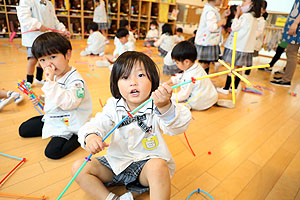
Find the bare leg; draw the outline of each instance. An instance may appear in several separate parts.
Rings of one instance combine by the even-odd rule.
[[[139,179],[140,183],[145,186],[149,186],[150,188],[150,199],[157,200],[169,200],[170,198],[171,188],[171,184],[169,170],[166,161],[162,159],[156,158],[155,159],[151,159],[146,163],[141,172]]]
[[[86,165],[79,174],[75,180],[82,189],[87,193],[93,197],[98,200],[105,200],[108,195],[109,195],[110,191],[105,187],[103,183],[109,182],[112,181],[113,177],[113,172],[109,169],[103,165],[97,160],[96,159],[92,159],[92,161],[87,163]],[[76,161],[75,162],[72,167],[72,175],[74,176],[85,160],[81,159]]]
[[[27,75],[33,75],[35,70],[35,67],[37,63],[37,59],[33,58],[29,58],[27,62]]]

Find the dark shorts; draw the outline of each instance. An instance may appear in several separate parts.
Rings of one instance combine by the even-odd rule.
[[[125,185],[127,190],[128,190],[132,192],[140,194],[149,191],[149,187],[142,186],[139,181],[139,176],[144,166],[148,160],[144,160],[142,161],[134,162],[127,167],[124,171],[117,175],[114,174],[113,180],[111,182],[103,184],[106,186]],[[103,165],[112,170],[111,166],[110,165],[104,156],[95,158]]]
[[[159,46],[158,48],[158,52],[159,51],[161,56],[164,57],[167,55],[168,51],[167,51],[163,49]]]
[[[27,59],[30,58],[34,58],[33,54],[32,53],[32,48],[31,47],[27,47]]]

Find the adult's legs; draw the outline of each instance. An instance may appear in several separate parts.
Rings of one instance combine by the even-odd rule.
[[[280,58],[285,49],[285,48],[278,46],[276,50],[276,52],[270,63],[269,62],[270,67],[273,67],[274,65]]]
[[[288,44],[286,52],[287,56],[287,60],[286,67],[285,71],[283,75],[283,82],[291,82],[292,79],[296,68],[297,62],[297,55],[300,44]]]

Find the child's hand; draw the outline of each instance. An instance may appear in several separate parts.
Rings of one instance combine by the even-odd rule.
[[[43,67],[44,72],[46,81],[52,81],[54,80],[55,70],[55,66],[52,64],[48,65],[50,66]]]
[[[30,96],[29,95],[29,99],[35,107],[36,106],[37,106],[39,102],[38,99],[34,98]]]
[[[46,32],[48,30],[46,26],[42,25],[41,26],[39,30],[41,32]]]
[[[102,137],[99,136],[95,134],[91,134],[87,136],[85,140],[86,142],[86,150],[91,154],[95,154],[105,149],[105,147],[106,147],[110,146],[106,143],[104,142],[102,142]]]
[[[153,92],[152,95],[151,95],[154,101],[154,103],[157,107],[161,114],[165,112],[170,108],[171,104],[170,99],[172,95],[172,89],[168,84],[164,83],[162,85],[158,87],[158,89]]]

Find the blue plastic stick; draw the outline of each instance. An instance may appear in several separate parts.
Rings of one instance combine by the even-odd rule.
[[[197,192],[200,193],[201,192],[205,194],[211,198],[213,200],[215,199],[211,196],[211,195],[204,191],[199,189],[198,187],[198,189],[194,191],[188,196],[186,200],[190,200],[189,199],[193,194]]]
[[[0,153],[0,155],[6,156],[12,158],[20,160],[23,160],[23,158],[21,158],[9,155],[8,154]]]

